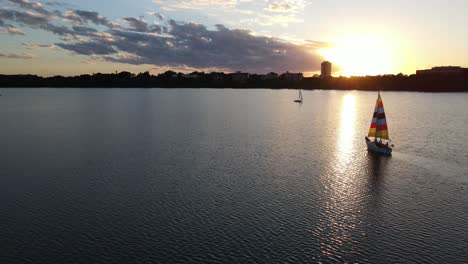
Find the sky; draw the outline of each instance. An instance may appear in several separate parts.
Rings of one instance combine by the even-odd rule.
[[[427,0],[423,1],[383,0],[210,0],[62,0],[0,0],[0,74],[36,74],[44,76],[90,74],[97,72],[131,71],[135,73],[149,71],[154,74],[171,69],[182,72],[203,71],[244,71],[254,73],[283,72],[287,71],[302,72],[307,76],[319,73],[321,61],[328,60],[333,63],[333,75],[340,76],[390,74],[412,74],[418,69],[452,65],[468,67],[468,0]]]

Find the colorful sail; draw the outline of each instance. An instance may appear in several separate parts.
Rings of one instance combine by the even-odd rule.
[[[377,99],[373,116],[369,132],[368,137],[374,137],[384,139],[389,139],[389,135],[388,130],[384,108],[380,93],[379,93]]]

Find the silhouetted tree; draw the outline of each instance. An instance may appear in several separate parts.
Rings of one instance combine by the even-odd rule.
[[[110,74],[96,73],[91,75],[87,74],[72,77],[56,76],[46,78],[35,75],[0,75],[0,87],[150,87],[211,88],[266,88],[277,89],[288,88],[321,89],[356,90],[374,91],[378,90],[387,91],[416,91],[439,92],[457,92],[468,91],[468,73],[456,75],[406,75],[402,74],[358,77],[342,77],[322,79],[317,76],[305,78],[299,81],[293,81],[281,78],[275,73],[270,73],[266,75],[252,74],[245,80],[241,82],[234,80],[231,74],[226,74],[222,72],[215,72],[207,73],[194,71],[189,75],[172,71],[167,71],[156,76],[152,75],[148,72],[143,72],[136,75],[126,71]]]

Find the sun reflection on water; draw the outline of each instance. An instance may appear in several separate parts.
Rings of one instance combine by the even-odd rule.
[[[326,186],[325,192],[327,198],[323,205],[324,210],[322,220],[316,231],[324,238],[320,243],[321,253],[318,261],[329,261],[331,256],[337,257],[341,255],[340,252],[345,252],[344,248],[348,247],[352,247],[353,236],[353,232],[360,223],[360,214],[362,203],[362,184],[359,180],[359,154],[356,147],[356,115],[357,97],[351,93],[348,93],[341,98],[340,111],[336,118],[339,119],[339,125],[335,131],[337,136],[335,140],[335,153],[331,157],[329,164],[323,174],[323,180]]]
[[[340,171],[338,172],[343,173],[348,165],[352,158],[352,153],[354,145],[354,138],[356,122],[356,98],[353,94],[348,94],[343,97],[341,106],[340,125],[338,131],[338,139],[336,147],[336,156],[337,161],[335,165]]]

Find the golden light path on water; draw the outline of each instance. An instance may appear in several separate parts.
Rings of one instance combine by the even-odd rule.
[[[351,153],[353,149],[354,143],[353,139],[354,139],[355,130],[356,122],[356,98],[353,94],[348,94],[343,96],[341,110],[340,122],[340,126],[338,131],[339,135],[336,150],[337,157],[338,163],[339,172],[344,174],[344,171],[348,165],[352,157]]]
[[[341,105],[339,115],[339,125],[336,129],[337,136],[336,141],[335,152],[330,161],[323,180],[327,182],[326,185],[327,198],[323,206],[324,210],[324,217],[323,222],[319,226],[317,232],[321,233],[324,240],[320,241],[321,255],[317,261],[342,261],[345,259],[335,258],[341,254],[339,253],[345,251],[343,247],[349,247],[352,242],[351,234],[359,222],[358,216],[361,199],[359,187],[357,182],[357,169],[353,163],[357,156],[355,139],[356,129],[356,109],[357,99],[355,95],[351,94],[346,94],[341,99]]]

